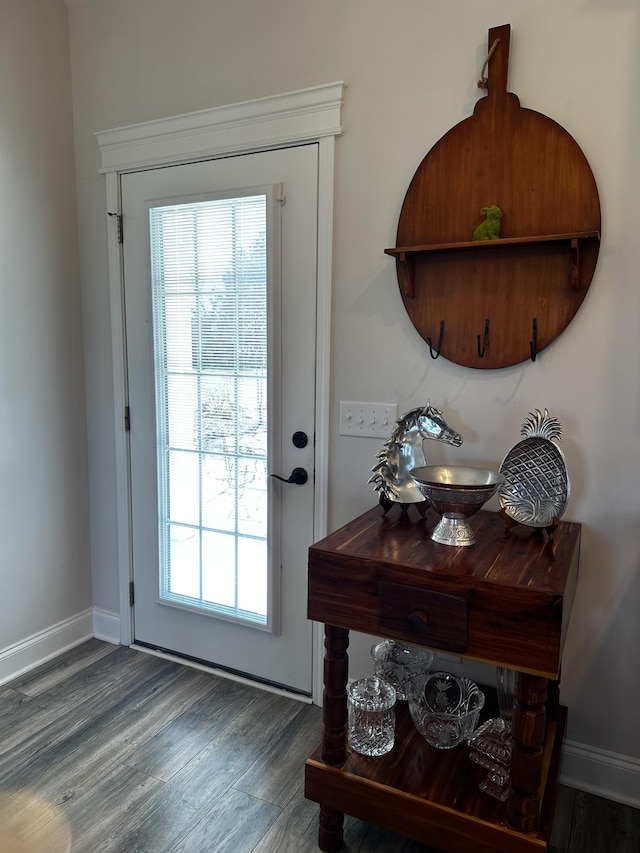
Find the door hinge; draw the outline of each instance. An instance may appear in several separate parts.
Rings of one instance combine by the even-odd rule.
[[[126,432],[130,431],[131,425],[130,410],[130,406],[125,406],[124,411],[124,428]]]
[[[129,603],[131,607],[133,607],[135,602],[134,589],[134,582],[130,580],[129,587]]]
[[[123,244],[123,231],[122,214],[115,212],[108,212],[108,215],[112,217],[116,217],[116,234],[118,243]]]

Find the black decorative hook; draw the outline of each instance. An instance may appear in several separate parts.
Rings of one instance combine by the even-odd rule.
[[[481,343],[481,336],[477,334],[477,352],[479,358],[484,358],[489,332],[489,319],[485,319],[484,332],[483,337]]]
[[[430,354],[434,360],[438,358],[441,352],[442,345],[444,336],[444,320],[440,320],[439,338],[438,347],[435,355],[432,345],[432,341],[431,337],[427,337],[427,342],[429,346]]]
[[[533,340],[530,341],[530,353],[531,361],[534,362],[536,361],[537,353],[537,318],[532,318],[532,330]]]

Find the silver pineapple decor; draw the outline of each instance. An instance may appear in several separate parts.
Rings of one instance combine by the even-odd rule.
[[[570,482],[564,455],[555,442],[561,441],[562,429],[558,419],[550,415],[547,409],[542,412],[537,409],[525,418],[521,430],[524,439],[512,447],[503,460],[500,471],[506,478],[499,490],[499,499],[503,514],[516,523],[538,528],[553,528],[565,512],[570,494]]]

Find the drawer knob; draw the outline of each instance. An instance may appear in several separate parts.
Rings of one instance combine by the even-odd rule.
[[[428,622],[427,615],[422,611],[418,611],[416,610],[409,615],[408,622],[411,628],[416,631],[422,631],[426,629]]]

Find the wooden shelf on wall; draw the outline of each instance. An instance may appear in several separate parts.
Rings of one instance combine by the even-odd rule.
[[[506,237],[494,240],[478,241],[466,241],[447,243],[427,244],[415,246],[405,246],[384,249],[385,253],[396,258],[405,268],[402,275],[402,284],[405,295],[412,299],[414,295],[414,285],[412,260],[414,256],[471,250],[489,251],[496,248],[517,247],[554,243],[566,243],[570,246],[573,257],[571,268],[571,286],[576,289],[579,285],[580,275],[579,261],[580,257],[580,243],[585,240],[600,241],[600,231],[577,231],[569,233],[540,235],[536,236]]]
[[[432,358],[443,357],[462,366],[485,369],[503,368],[532,359],[563,332],[582,304],[594,275],[600,244],[601,220],[599,196],[593,175],[582,149],[561,125],[541,113],[522,107],[516,95],[507,91],[510,25],[490,29],[487,94],[476,103],[473,115],[454,126],[427,153],[410,181],[400,213],[395,247],[384,251],[395,259],[399,286],[405,309],[416,330],[428,344]],[[500,239],[481,241],[470,240],[486,208],[494,205],[501,209]]]

